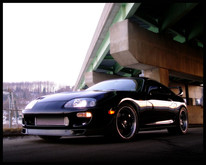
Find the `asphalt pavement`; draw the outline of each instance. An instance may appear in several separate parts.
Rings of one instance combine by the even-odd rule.
[[[202,126],[197,128],[189,128],[187,135],[171,135],[165,130],[150,131],[140,132],[137,138],[130,142],[123,142],[107,139],[103,137],[86,137],[71,138],[65,137],[56,142],[47,142],[36,136],[3,137],[3,162],[60,162],[83,163],[133,163],[131,164],[142,162],[156,162],[161,163],[166,162],[178,164],[184,162],[193,163],[201,162],[201,165],[204,161],[203,146],[203,130]]]

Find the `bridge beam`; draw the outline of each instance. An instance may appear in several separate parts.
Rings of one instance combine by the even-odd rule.
[[[200,48],[194,48],[190,46],[176,42],[177,41],[170,40],[164,36],[148,31],[145,29],[141,28],[137,25],[128,21],[129,20],[124,20],[113,25],[110,29],[110,53],[115,60],[122,66],[137,69],[146,70],[150,69],[161,68],[160,71],[161,74],[167,74],[165,70],[179,72],[183,74],[187,74],[198,77],[203,78],[203,50]]]
[[[102,81],[111,79],[120,78],[120,76],[108,74],[95,72],[93,71],[89,72],[86,72],[85,75],[85,84],[89,87],[97,83]]]

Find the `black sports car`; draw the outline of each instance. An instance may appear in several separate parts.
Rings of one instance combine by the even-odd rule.
[[[113,136],[125,140],[129,140],[135,137],[139,130],[146,130],[167,128],[170,133],[186,134],[188,127],[188,119],[187,108],[183,98],[173,93],[170,89],[155,81],[147,78],[139,77],[141,78],[125,78],[109,80],[98,83],[84,91],[65,93],[61,93],[40,97],[28,104],[23,112],[23,126],[22,133],[34,135],[38,135],[44,139],[57,139],[62,136],[83,135],[92,135],[101,134]]]

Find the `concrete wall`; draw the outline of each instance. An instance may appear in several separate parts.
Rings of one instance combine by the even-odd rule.
[[[199,99],[202,98],[203,94],[203,87],[191,85],[188,86],[189,100],[189,104],[191,104],[187,106],[188,112],[189,124],[203,124],[203,107],[199,105],[195,105],[195,99]],[[186,97],[185,86],[186,85],[178,83],[170,82],[169,85],[170,87],[181,86],[183,90],[183,98],[185,98]],[[177,89],[172,89],[173,92],[177,94],[180,91]]]
[[[198,99],[197,98],[199,99],[202,98],[203,94],[203,87],[192,85],[188,85],[188,88],[189,98],[196,99],[194,98]],[[186,97],[185,86],[184,84],[180,83],[178,83],[170,82],[169,85],[171,87],[181,86],[183,91],[183,96],[181,97]],[[179,91],[178,89],[171,89],[173,92],[177,94]]]
[[[189,106],[191,105],[187,106],[188,112],[189,124],[203,124],[203,108],[200,106]]]

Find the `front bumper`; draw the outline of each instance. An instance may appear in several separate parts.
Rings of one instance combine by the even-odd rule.
[[[50,136],[67,136],[88,135],[93,135],[102,134],[107,130],[108,126],[112,123],[113,117],[113,115],[109,115],[107,112],[108,110],[104,111],[101,109],[89,109],[91,110],[86,109],[88,110],[77,111],[68,113],[41,113],[24,113],[22,121],[22,128],[23,126],[22,133],[25,134],[29,135]],[[80,112],[90,112],[92,113],[92,117],[86,118],[82,117],[78,117],[77,113],[79,113]]]

